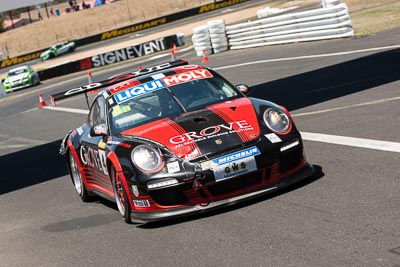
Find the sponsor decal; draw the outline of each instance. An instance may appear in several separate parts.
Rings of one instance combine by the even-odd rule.
[[[162,73],[158,73],[160,74],[156,74],[151,76],[154,80],[163,78],[166,76]]]
[[[125,148],[129,148],[128,149],[132,147],[130,146],[132,145],[124,143],[119,141],[109,140],[107,142],[108,145],[115,145],[120,146]]]
[[[139,81],[135,79],[130,79],[132,80],[125,81],[109,87],[110,92],[113,94],[123,90],[128,87],[132,87],[137,85],[141,85]],[[133,77],[148,73],[153,72],[171,67],[171,63],[165,63],[160,65],[154,66],[140,70],[133,72],[130,73]]]
[[[175,173],[180,171],[180,169],[178,161],[174,161],[176,162],[168,163],[167,165],[168,173]]]
[[[120,141],[119,146],[130,149],[132,146],[132,145],[121,142]]]
[[[115,106],[112,110],[112,116],[115,117],[127,112],[131,111],[131,107],[128,105],[126,105],[122,107],[119,105]]]
[[[133,25],[126,28],[121,29],[117,30],[113,30],[108,32],[104,32],[101,37],[101,40],[104,40],[116,37],[145,29],[156,26],[161,25],[166,23],[167,21],[166,17],[162,17],[164,18],[158,18],[151,21],[146,22]]]
[[[103,92],[102,94],[105,99],[107,99],[109,96],[110,95],[106,92]]]
[[[124,81],[120,83],[110,86],[109,89],[112,94],[116,92],[120,91],[128,87],[130,87],[135,86],[140,84],[140,82],[139,81],[135,79],[131,79],[131,80]]]
[[[104,142],[102,141],[104,140],[100,140],[98,144],[98,148],[103,149],[107,148],[106,147],[106,143]]]
[[[153,80],[155,81],[148,82],[120,92],[114,95],[115,97],[115,101],[119,104],[128,100],[150,92],[165,88],[164,84],[159,80]]]
[[[96,150],[86,146],[81,146],[80,150],[80,154],[81,160],[84,165],[89,167],[94,168],[102,172],[106,175],[108,175],[108,172],[106,162],[106,152],[102,150]]]
[[[219,181],[235,177],[253,171],[257,170],[257,168],[255,160],[255,156],[260,154],[260,152],[256,146],[250,148],[233,153],[215,159],[211,161],[210,168],[213,171],[216,181]]]
[[[215,143],[218,145],[222,144],[222,139],[219,139],[215,140]]]
[[[109,140],[107,142],[108,145],[118,145],[122,142],[117,141]]]
[[[150,207],[150,204],[148,200],[138,200],[134,199],[133,202],[135,207]]]
[[[77,133],[81,136],[83,134],[83,130],[82,127],[80,127],[76,129]]]
[[[269,141],[270,139],[271,143],[275,143],[282,142],[282,141],[275,133],[271,133],[269,134],[265,134],[265,136]]]
[[[139,197],[139,191],[137,185],[132,185],[132,191],[135,197]]]
[[[165,85],[168,86],[176,85],[178,84],[200,79],[213,77],[211,73],[207,70],[205,69],[201,69],[199,70],[194,70],[187,72],[181,73],[167,77],[162,79]]]
[[[250,0],[230,0],[228,1],[223,1],[216,3],[215,2],[211,4],[205,5],[200,7],[199,14],[204,13],[218,9],[223,8],[237,4],[238,4],[249,1]]]
[[[213,163],[219,165],[228,163],[242,159],[255,156],[258,155],[260,155],[260,152],[257,147],[254,146],[247,149],[236,152],[217,158],[212,160]]]
[[[40,54],[43,52],[36,52],[34,53],[18,57],[16,57],[9,59],[5,59],[2,61],[1,62],[1,68],[2,68],[25,62],[30,61],[34,59],[36,59],[40,57]]]
[[[176,148],[186,145],[192,144],[194,142],[205,140],[208,138],[214,138],[219,136],[233,133],[237,133],[243,131],[254,130],[253,126],[249,124],[245,119],[240,121],[231,122],[226,124],[221,124],[207,127],[198,132],[189,132],[181,135],[177,135],[170,138],[169,141],[172,144],[177,145]]]
[[[211,161],[204,161],[206,162],[202,162],[201,164],[201,168],[204,172],[204,170],[209,170],[210,168]]]
[[[178,67],[181,69],[188,70],[200,69],[198,68],[203,69],[203,67],[198,65],[184,65],[186,66],[182,66]]]
[[[106,53],[99,55],[94,56],[91,58],[93,67],[98,67],[107,65],[122,61],[147,55],[152,54],[156,52],[162,51],[166,49],[164,41],[164,38],[161,38],[145,43],[137,45]]]

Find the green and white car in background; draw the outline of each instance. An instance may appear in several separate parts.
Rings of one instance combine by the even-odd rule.
[[[51,47],[42,53],[40,56],[41,59],[44,60],[50,59],[64,54],[73,52],[75,49],[75,42],[71,41],[66,41],[68,42],[58,43],[56,44]]]
[[[3,86],[6,92],[14,91],[15,90],[36,85],[40,83],[40,79],[38,74],[32,67],[28,65],[26,65],[15,68],[9,70],[6,77],[3,81]]]

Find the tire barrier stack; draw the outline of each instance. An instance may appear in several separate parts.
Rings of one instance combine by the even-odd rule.
[[[207,25],[201,25],[194,28],[193,29],[192,41],[193,43],[194,49],[196,53],[197,57],[202,57],[205,52],[205,55],[209,55],[212,54],[212,48],[209,30]]]
[[[195,51],[198,57],[203,57],[204,54],[209,55],[213,53],[219,53],[225,51],[229,49],[228,38],[227,40],[225,21],[222,19],[218,20],[210,21],[205,25],[201,25],[193,28],[193,33],[192,40]]]
[[[225,21],[222,19],[218,20],[216,20],[207,22],[208,27],[210,35],[211,43],[213,51],[213,53],[219,53],[225,51],[229,49],[227,36],[226,34],[226,30]]]
[[[230,49],[240,49],[279,44],[330,39],[336,38],[353,37],[354,33],[351,23],[347,5],[343,3],[329,7],[316,9],[312,10],[280,15],[272,17],[229,26],[225,26]]]

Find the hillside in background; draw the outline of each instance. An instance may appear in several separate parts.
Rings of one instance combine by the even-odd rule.
[[[205,4],[214,3],[214,0],[150,0],[146,1],[138,0],[120,0],[111,2],[107,0],[106,5],[70,13],[65,12],[69,5],[67,1],[60,4],[47,6],[60,11],[60,16],[50,16],[48,19],[45,9],[41,9],[43,20],[15,29],[0,34],[0,52],[7,48],[11,57],[47,48],[57,42],[70,39],[77,39],[132,24],[199,6]],[[362,35],[369,34],[390,28],[400,27],[400,1],[396,0],[342,0],[349,8],[353,26],[356,35]],[[319,3],[321,0],[273,0],[260,4],[260,9],[267,7],[279,7],[284,8]],[[31,11],[32,19],[37,19],[37,12]],[[21,14],[21,18],[27,18],[28,14]],[[84,3],[93,3],[89,0]],[[83,1],[78,1],[79,5]]]

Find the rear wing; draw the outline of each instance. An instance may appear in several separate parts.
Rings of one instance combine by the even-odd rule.
[[[102,88],[106,87],[137,77],[150,73],[169,68],[178,66],[187,65],[188,61],[180,59],[182,60],[177,60],[159,65],[146,68],[132,72],[118,75],[118,76],[107,79],[99,82],[95,82],[87,85],[85,85],[62,92],[50,95],[50,99],[52,106],[55,106],[57,101],[81,94],[85,93],[87,103],[89,108],[88,98],[87,97],[87,93]]]

